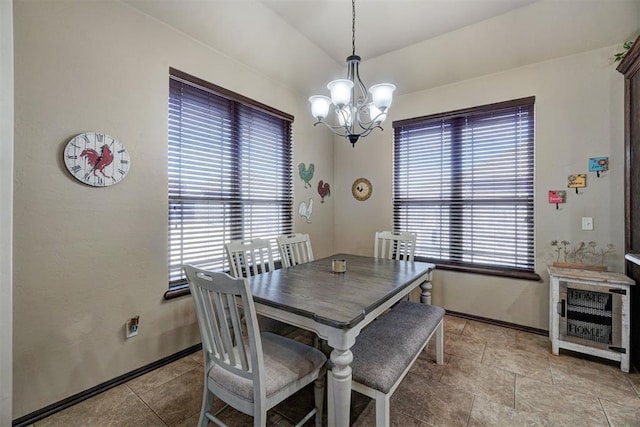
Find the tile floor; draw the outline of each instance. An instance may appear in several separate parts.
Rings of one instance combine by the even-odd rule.
[[[615,363],[564,352],[559,356],[552,355],[547,337],[451,316],[445,316],[445,365],[436,366],[433,344],[420,356],[391,399],[393,426],[640,426],[640,373],[623,374]],[[35,423],[35,427],[54,426],[196,426],[200,407],[202,387],[202,355],[200,351]],[[312,388],[307,389],[270,411],[268,425],[292,427],[313,404]],[[352,400],[352,425],[362,427],[374,426],[374,404],[368,398],[354,393]],[[252,418],[228,408],[221,416],[229,426],[252,426]],[[295,338],[311,344],[311,336],[304,332]]]

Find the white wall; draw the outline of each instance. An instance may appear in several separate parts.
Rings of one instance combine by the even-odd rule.
[[[618,250],[612,261],[613,270],[622,271],[623,231],[623,79],[609,59],[615,54],[615,46],[540,63],[399,97],[394,101],[391,120],[398,120],[535,95],[536,133],[535,218],[536,272],[544,278],[544,283],[440,271],[434,275],[433,302],[447,309],[543,329],[548,329],[548,277],[545,264],[552,261],[550,244],[551,239],[568,240],[574,243],[594,240],[603,246],[611,242]],[[336,250],[365,254],[372,253],[374,231],[392,228],[392,183],[393,133],[390,122],[383,133],[373,134],[357,144],[355,149],[342,141],[336,141],[335,157],[336,180],[341,190],[337,199],[335,238]],[[568,202],[558,210],[547,202],[547,191],[566,188],[568,174],[587,173],[588,157],[609,156],[611,169],[603,178],[596,178],[594,173],[588,173],[588,186],[580,196],[568,191]],[[353,180],[360,176],[370,179],[374,187],[373,197],[365,202],[356,202],[348,191]],[[589,232],[580,230],[582,216],[594,217],[595,229]]]
[[[14,300],[13,393],[14,419],[200,342],[190,296],[164,302],[162,296],[167,288],[167,107],[169,66],[176,68],[294,115],[294,162],[315,162],[317,176],[333,181],[332,138],[312,126],[306,99],[243,65],[118,2],[54,1],[14,2],[15,86]],[[73,136],[84,131],[106,132],[121,141],[131,155],[131,171],[121,183],[108,188],[92,188],[78,183],[66,171],[61,157],[64,144]],[[314,196],[316,204],[311,225],[295,216],[295,229],[310,233],[318,256],[329,255],[333,245],[330,231],[333,223],[333,199],[321,205],[315,188],[305,190],[295,174],[295,202]],[[131,340],[124,340],[124,321],[134,315],[140,315],[140,334]]]
[[[0,100],[0,425],[6,426],[11,425],[12,417],[12,264],[12,201],[13,179],[13,33],[12,1],[0,1],[0,91],[1,95]]]

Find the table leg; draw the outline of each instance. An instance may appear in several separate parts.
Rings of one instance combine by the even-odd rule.
[[[329,379],[333,396],[329,396],[328,399],[332,399],[334,414],[333,420],[330,412],[329,417],[328,422],[329,426],[342,427],[349,426],[350,414],[351,391],[352,371],[350,365],[353,359],[353,355],[350,349],[340,350],[342,349],[334,349],[331,353],[330,358],[333,365],[330,378]]]
[[[431,273],[429,273],[426,280],[420,284],[421,291],[421,295],[420,299],[421,303],[431,305],[431,292],[432,288],[431,279]]]

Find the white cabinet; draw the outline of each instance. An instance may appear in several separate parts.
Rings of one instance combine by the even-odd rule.
[[[550,339],[552,343],[552,352],[557,355],[562,348],[620,362],[621,370],[629,373],[630,347],[630,287],[636,283],[627,276],[619,273],[549,267],[550,282]]]

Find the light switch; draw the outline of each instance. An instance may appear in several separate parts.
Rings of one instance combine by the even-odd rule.
[[[591,217],[582,217],[582,230],[592,230],[594,229],[593,218]]]

